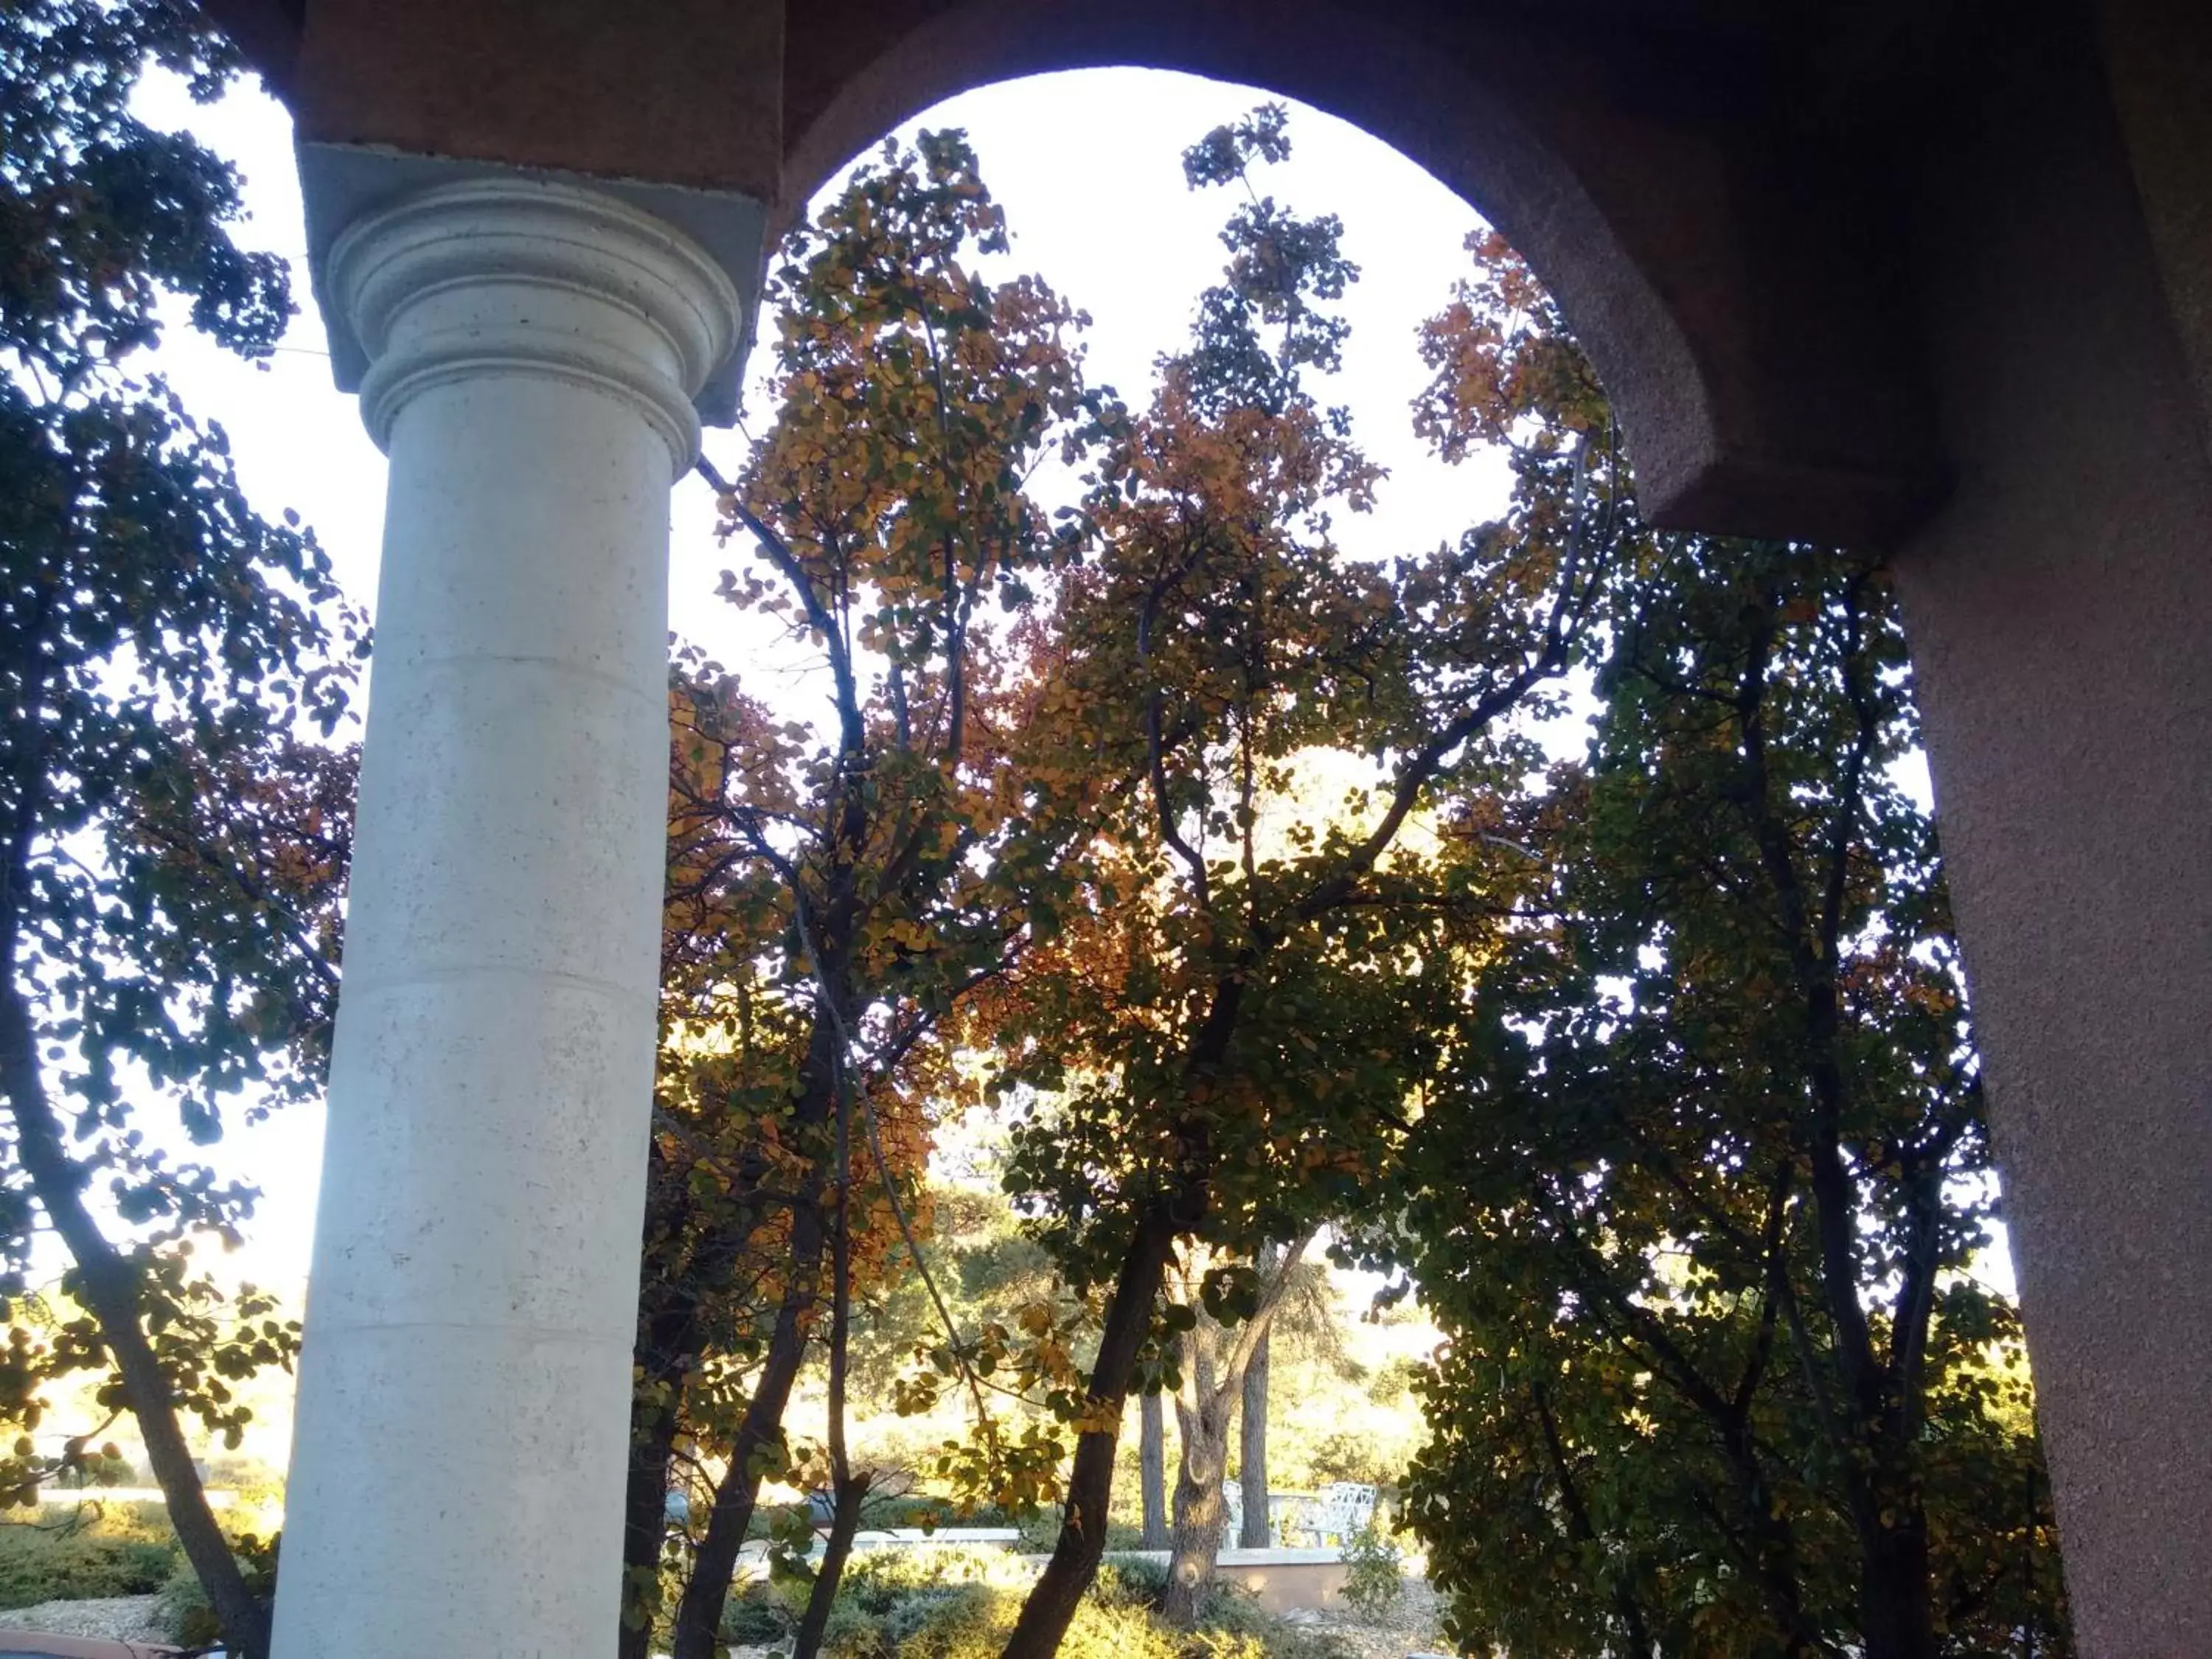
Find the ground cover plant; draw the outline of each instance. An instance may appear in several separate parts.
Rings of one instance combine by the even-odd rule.
[[[0,1609],[26,1607],[55,1600],[76,1600],[149,1594],[161,1589],[182,1562],[173,1531],[158,1506],[109,1506],[95,1517],[78,1518],[62,1514],[40,1519],[0,1522]]]
[[[849,1570],[822,1650],[837,1659],[990,1659],[1004,1648],[1038,1570],[1036,1561],[995,1553],[933,1550],[906,1554],[883,1552],[860,1558]],[[1074,1659],[1344,1659],[1334,1644],[1263,1612],[1246,1596],[1224,1589],[1205,1598],[1194,1627],[1184,1629],[1161,1616],[1169,1579],[1164,1565],[1144,1559],[1109,1557],[1079,1605],[1060,1651]]]

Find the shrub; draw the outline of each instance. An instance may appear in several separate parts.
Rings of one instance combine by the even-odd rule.
[[[1018,1615],[1027,1587],[970,1582],[942,1585],[915,1593],[874,1624],[865,1644],[845,1648],[847,1659],[997,1659]],[[1093,1595],[1081,1603],[1058,1652],[1060,1659],[1179,1659],[1180,1645],[1173,1634],[1159,1625],[1148,1607],[1129,1601],[1107,1601]],[[1221,1659],[1261,1659],[1255,1655],[1223,1655]]]
[[[824,1659],[997,1659],[1036,1575],[1035,1565],[1003,1552],[948,1550],[878,1553],[856,1559],[848,1571],[823,1639]],[[1208,1600],[1197,1632],[1174,1632],[1160,1621],[1156,1611],[1165,1586],[1165,1566],[1142,1557],[1104,1560],[1091,1591],[1081,1603],[1059,1651],[1059,1659],[1349,1659],[1346,1650],[1327,1638],[1301,1630],[1261,1610],[1249,1596],[1224,1589]]]
[[[904,1494],[872,1498],[864,1511],[866,1525],[887,1528],[915,1528],[927,1530],[941,1527],[1000,1524],[995,1521],[977,1516],[963,1519],[951,1500],[925,1494]]]
[[[1061,1659],[1176,1659],[1187,1640],[1159,1623],[1150,1607],[1136,1602],[1105,1601],[1095,1595],[1081,1602],[1059,1651]],[[1012,1617],[1006,1621],[1011,1631]]]
[[[915,1595],[958,1584],[983,1583],[1008,1588],[1026,1586],[1035,1577],[1035,1566],[1006,1552],[988,1547],[931,1547],[910,1549],[888,1549],[857,1553],[849,1560],[840,1584],[840,1599],[852,1601],[874,1615],[882,1615]]]
[[[1000,1513],[987,1520],[981,1513],[963,1524],[1011,1526],[1020,1534],[1012,1547],[1025,1553],[1048,1554],[1054,1548],[1062,1523],[1062,1508],[1055,1504],[1046,1504],[1028,1513],[1008,1515]],[[1108,1552],[1128,1552],[1142,1548],[1141,1528],[1133,1522],[1109,1518],[1107,1524],[1105,1547]]]
[[[161,1587],[156,1623],[167,1638],[184,1645],[205,1645],[220,1637],[219,1623],[190,1562],[179,1559]]]
[[[1352,1650],[1337,1637],[1324,1631],[1294,1625],[1261,1607],[1254,1595],[1238,1587],[1216,1583],[1201,1602],[1197,1629],[1184,1639],[1184,1659],[1355,1659]]]
[[[1346,1601],[1362,1617],[1377,1619],[1396,1604],[1404,1590],[1404,1557],[1397,1544],[1370,1521],[1346,1542],[1341,1554],[1347,1569],[1344,1594]]]
[[[1104,1600],[1130,1602],[1156,1609],[1163,1603],[1168,1583],[1169,1563],[1145,1554],[1108,1554],[1103,1559],[1092,1594]]]
[[[990,1659],[1003,1645],[1004,1633],[1012,1627],[1011,1609],[1018,1607],[1018,1600],[1010,1593],[988,1584],[971,1582],[924,1590],[891,1610],[881,1626],[887,1650],[904,1659]]]
[[[950,1547],[869,1552],[854,1556],[846,1567],[822,1644],[825,1659],[890,1659],[919,1635],[938,1611],[971,1601],[970,1592],[1004,1589],[1018,1595],[1033,1576],[1033,1568],[1001,1551]]]
[[[755,1582],[740,1587],[726,1600],[717,1633],[723,1643],[734,1646],[759,1647],[780,1643],[791,1634],[794,1625],[789,1610],[765,1582]]]
[[[194,1570],[179,1554],[165,1582],[160,1587],[159,1622],[168,1639],[187,1647],[201,1647],[221,1640],[222,1628]],[[279,1540],[243,1536],[231,1540],[233,1553],[240,1567],[248,1589],[265,1606],[273,1603]]]
[[[100,1525],[26,1523],[0,1524],[0,1608],[19,1607],[53,1600],[76,1600],[145,1594],[158,1590],[167,1578],[177,1557],[173,1542],[143,1536],[123,1535]]]
[[[1012,1516],[1006,1523],[1015,1527],[1019,1535],[1013,1547],[1024,1553],[1042,1554],[1048,1553],[1054,1548],[1061,1524],[1061,1509],[1056,1504],[1048,1504],[1029,1513]]]

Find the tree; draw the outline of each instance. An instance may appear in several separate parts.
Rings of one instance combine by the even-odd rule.
[[[741,1430],[777,1310],[796,1288],[792,1273],[793,1206],[817,1176],[815,1145],[788,1123],[793,1093],[802,1083],[814,1022],[806,986],[781,971],[780,948],[791,924],[773,872],[760,866],[728,812],[729,768],[757,763],[781,737],[765,710],[687,652],[673,680],[667,890],[664,913],[659,1061],[650,1144],[625,1534],[626,1598],[622,1651],[641,1656],[651,1650],[665,1577],[685,1577],[695,1539],[689,1528],[668,1526],[672,1484],[709,1512],[729,1480],[747,1480],[744,1467],[715,1468],[711,1461]],[[926,1153],[927,1135],[908,1097],[883,1103],[893,1168],[910,1177]],[[862,1280],[884,1255],[879,1242],[863,1250]]]
[[[777,1241],[766,1316],[743,1341],[758,1345],[730,1431],[702,1441],[724,1463],[673,1622],[675,1659],[708,1656],[763,1474],[784,1459],[783,1412],[825,1309],[832,1362],[847,1340],[859,1182],[872,1182],[899,1234],[913,1231],[884,1101],[927,1056],[968,996],[1003,972],[1056,884],[1064,804],[1006,764],[1009,733],[1029,713],[1006,639],[1068,547],[1024,491],[1079,393],[1073,312],[1033,278],[987,284],[969,262],[1006,248],[1004,223],[958,134],[923,134],[910,149],[891,143],[784,246],[770,297],[779,313],[775,425],[721,495],[726,530],[753,555],[724,585],[733,604],[787,623],[820,659],[831,691],[827,728],[770,722],[731,677],[699,664],[690,696],[698,718],[674,771],[680,806],[719,847],[684,873],[677,893],[699,909],[704,972],[680,994],[727,1002],[731,988],[757,981],[781,1026],[736,1095],[708,1078],[684,1121],[717,1118],[705,1142],[667,1140],[647,1230],[648,1274],[640,1348],[640,1455],[632,1467],[629,1583],[658,1577],[665,1404],[695,1398],[714,1330],[701,1321],[719,1298],[696,1293],[771,1236]]]
[[[1267,1452],[1272,1330],[1261,1331],[1245,1369],[1239,1408],[1239,1448],[1238,1478],[1243,1495],[1237,1544],[1241,1549],[1266,1549],[1278,1542],[1272,1525]]]
[[[1161,1392],[1149,1389],[1139,1395],[1140,1423],[1139,1466],[1140,1476],[1141,1547],[1147,1551],[1170,1549],[1165,1478],[1164,1410]]]
[[[1214,1273],[1206,1251],[1187,1249],[1179,1263],[1182,1305],[1193,1316],[1179,1334],[1175,1395],[1181,1452],[1175,1493],[1172,1553],[1162,1613],[1170,1622],[1187,1629],[1195,1626],[1210,1586],[1225,1522],[1224,1491],[1230,1427],[1242,1402],[1252,1365],[1311,1239],[1264,1251],[1262,1262],[1241,1273]],[[1248,1516],[1255,1500],[1262,1516],[1267,1510],[1264,1480],[1255,1493],[1249,1468],[1244,1474]],[[1224,1325],[1223,1315],[1237,1320],[1235,1326]]]
[[[1060,1535],[1008,1644],[1009,1659],[1042,1659],[1055,1649],[1103,1551],[1117,1435],[1127,1393],[1157,1382],[1172,1336],[1161,1297],[1170,1261],[1192,1239],[1243,1260],[1353,1205],[1434,1050],[1424,1039],[1456,993],[1455,952],[1482,950],[1504,903],[1486,872],[1464,863],[1440,880],[1399,842],[1444,779],[1464,792],[1504,787],[1528,762],[1505,724],[1565,669],[1612,551],[1611,448],[1601,421],[1571,450],[1529,464],[1575,482],[1573,513],[1518,513],[1427,557],[1382,568],[1343,558],[1330,533],[1331,513],[1364,505],[1376,474],[1349,441],[1349,416],[1318,404],[1305,378],[1334,367],[1346,325],[1328,304],[1354,276],[1333,218],[1302,219],[1255,193],[1228,222],[1225,279],[1205,295],[1190,349],[1167,361],[1146,413],[1103,404],[1085,517],[1095,553],[1060,583],[1052,690],[1022,753],[1030,775],[1105,776],[1098,827],[1074,872],[1083,896],[1058,939],[1028,953],[1016,1009],[1000,1029],[1002,1082],[1045,1103],[1017,1134],[1010,1176],[1074,1291],[1097,1301],[1099,1342],[1085,1389],[1066,1405],[1077,1437]],[[1186,152],[1193,186],[1238,183],[1287,152],[1284,112],[1268,106]],[[1316,756],[1348,751],[1376,758],[1378,780],[1318,827],[1291,805]]]
[[[1238,1546],[1245,1549],[1263,1549],[1275,1544],[1268,1494],[1267,1439],[1273,1318],[1258,1332],[1244,1370],[1238,1413],[1240,1439],[1238,1476],[1243,1496]],[[1259,1266],[1263,1277],[1283,1271],[1279,1251],[1273,1247],[1263,1251]]]
[[[838,1500],[815,1591],[823,1616],[873,1479],[852,1466],[842,1448],[852,1314],[860,1300],[881,1294],[909,1259],[884,1171],[909,1191],[910,1225],[927,1237],[926,1167],[933,1115],[960,1097],[940,1032],[907,1045],[886,1069],[859,1079],[872,1127],[856,1164],[849,1109],[836,1112],[825,1145],[793,1127],[792,1105],[813,1036],[815,999],[781,956],[792,925],[777,872],[759,862],[731,810],[729,769],[757,763],[784,738],[763,710],[724,678],[680,675],[673,701],[669,890],[664,927],[662,1051],[652,1141],[628,1516],[630,1602],[623,1647],[648,1651],[664,1568],[684,1577],[699,1539],[665,1522],[672,1464],[708,1516],[733,1482],[748,1492],[768,1470],[829,1487]],[[812,1204],[830,1256],[827,1338],[815,1318],[806,1334],[829,1357],[831,1391],[829,1446],[811,1457],[783,1443],[770,1461],[750,1468],[727,1455],[755,1407],[763,1363],[781,1310],[798,1288],[792,1272],[795,1206]],[[810,1611],[800,1641],[818,1640],[823,1625]]]
[[[239,65],[229,47],[179,9],[139,0],[26,0],[0,24],[0,1073],[11,1153],[0,1193],[9,1307],[25,1294],[40,1218],[70,1253],[63,1291],[82,1310],[44,1349],[15,1323],[4,1407],[27,1430],[39,1422],[42,1382],[66,1370],[107,1370],[102,1404],[133,1413],[181,1543],[237,1653],[264,1653],[267,1624],[208,1507],[183,1434],[185,1415],[234,1440],[244,1419],[228,1384],[263,1364],[289,1364],[297,1335],[250,1286],[234,1304],[190,1258],[194,1236],[234,1241],[255,1196],[196,1159],[173,1160],[135,1109],[153,1098],[172,1103],[192,1145],[213,1143],[227,1121],[318,1088],[336,983],[337,911],[351,810],[350,758],[301,740],[305,727],[331,733],[345,708],[357,635],[312,538],[259,519],[238,489],[221,431],[198,426],[157,376],[135,377],[133,356],[156,343],[163,295],[188,299],[193,325],[249,357],[270,349],[292,309],[280,261],[239,250],[225,228],[240,212],[235,174],[191,137],[153,131],[129,113],[131,91],[150,61],[187,76],[197,96],[210,98]],[[12,1497],[49,1472],[24,1439],[6,1469]]]
[[[1603,709],[1587,764],[1562,767],[1505,828],[1543,872],[1541,912],[1480,975],[1448,1073],[1429,1097],[1390,1237],[1450,1341],[1424,1388],[1432,1437],[1411,1475],[1408,1508],[1462,1642],[1519,1651],[1829,1655],[1921,1659],[1941,1654],[2066,1650],[2065,1623],[2015,1310],[1972,1273],[1998,1206],[1984,1103],[1931,819],[1897,781],[1918,739],[1901,624],[1879,559],[1817,549],[1639,534],[1612,596],[1598,667]],[[1464,346],[1526,273],[1485,247],[1480,276],[1429,337],[1440,377],[1466,386]],[[1529,385],[1534,417],[1559,421],[1550,386],[1580,384],[1580,368]],[[1572,348],[1547,306],[1533,313],[1558,366]]]
[[[892,1238],[885,1272],[872,1276],[868,1297],[853,1301],[848,1370],[853,1392],[879,1408],[896,1409],[911,1389],[911,1378],[900,1376],[900,1363],[917,1351],[939,1356],[955,1347],[980,1358],[994,1341],[1004,1341],[999,1317],[1050,1299],[1053,1289],[1042,1253],[1020,1235],[1010,1206],[994,1192],[949,1186],[929,1188],[926,1259],[915,1254],[901,1237]],[[809,1473],[806,1484],[825,1487],[831,1497],[818,1564],[791,1563],[800,1574],[812,1574],[806,1606],[794,1638],[793,1659],[812,1659],[823,1638],[855,1532],[877,1493],[902,1493],[912,1466],[898,1459],[889,1468],[857,1466],[833,1446],[825,1449],[820,1479]],[[834,1433],[842,1422],[836,1376],[833,1370],[826,1416]],[[942,1517],[952,1506],[938,1504],[933,1512]]]

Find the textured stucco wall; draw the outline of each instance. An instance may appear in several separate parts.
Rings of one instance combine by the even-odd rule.
[[[657,0],[650,6],[611,4],[603,0],[316,0],[307,8],[287,93],[304,141],[347,144],[769,198],[775,190],[780,155],[783,6],[772,0]]]
[[[2212,412],[2212,9],[2199,0],[2100,0],[2098,17],[2110,88],[2158,258],[2162,287],[2188,357],[2200,407]],[[2212,446],[2212,419],[2206,420],[2203,436]]]
[[[1960,91],[1949,131],[1917,136],[1928,338],[1957,494],[1901,562],[1944,843],[1993,1093],[1993,1112],[2081,1650],[2093,1659],[2212,1654],[2212,482],[2191,375],[2087,34],[2023,31]]]
[[[570,179],[664,186],[763,204],[785,221],[850,156],[940,96],[1006,76],[1095,64],[1146,64],[1249,82],[1318,104],[1392,141],[1490,213],[1552,285],[1607,381],[1655,519],[1746,533],[1850,540],[1887,537],[1922,514],[1940,477],[1895,283],[1883,265],[1885,204],[1856,143],[1796,118],[1800,100],[1766,85],[1786,52],[1760,32],[1633,3],[1537,8],[1509,0],[1125,0],[1091,6],[1052,0],[672,0],[645,9],[577,0],[206,0],[276,77],[309,149],[530,169]]]

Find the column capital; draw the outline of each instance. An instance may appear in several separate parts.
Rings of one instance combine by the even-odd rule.
[[[387,447],[393,422],[410,400],[434,388],[489,374],[539,376],[592,388],[627,400],[666,441],[674,474],[686,470],[696,455],[701,419],[694,399],[732,364],[743,331],[744,304],[726,264],[667,220],[607,192],[537,175],[492,173],[437,182],[368,208],[331,238],[317,261],[318,288],[331,326],[337,372],[358,387],[365,425],[380,447]]]

